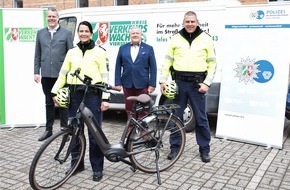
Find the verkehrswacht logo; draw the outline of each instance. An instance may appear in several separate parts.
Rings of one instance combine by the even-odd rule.
[[[37,31],[40,29],[38,28],[21,28],[14,27],[10,28],[4,28],[4,32],[6,41],[11,42],[35,42]]]
[[[248,57],[246,58],[241,58],[241,62],[236,62],[237,67],[233,70],[237,72],[236,73],[235,77],[239,78],[239,82],[243,82],[246,84],[250,83],[248,82],[254,83],[254,81],[258,82],[259,83],[265,83],[269,81],[273,78],[274,74],[274,68],[272,64],[268,61],[267,60],[263,60],[255,61],[255,59],[251,59]]]

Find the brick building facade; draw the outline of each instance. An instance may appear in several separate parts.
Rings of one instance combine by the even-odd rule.
[[[86,8],[86,6],[90,7],[105,6],[114,6],[114,4],[115,0],[62,0],[0,0],[0,8],[10,8],[15,7],[32,8],[36,8],[52,6],[60,10],[78,7],[81,6],[76,2],[84,3]],[[155,3],[159,1],[157,0],[129,0],[124,2],[128,2],[128,5],[145,4],[157,4]],[[254,4],[267,3],[271,1],[276,1],[278,2],[282,0],[238,0],[243,4]],[[188,2],[205,1],[209,1],[207,0],[167,0],[167,2]],[[160,0],[160,2],[164,2],[164,0]],[[284,1],[288,1],[290,0],[286,0]],[[119,1],[122,2],[124,1]]]

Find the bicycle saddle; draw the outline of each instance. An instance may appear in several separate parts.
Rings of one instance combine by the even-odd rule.
[[[127,100],[132,101],[137,101],[144,104],[149,102],[151,99],[152,98],[148,95],[146,94],[142,94],[138,96],[131,96],[127,97]]]

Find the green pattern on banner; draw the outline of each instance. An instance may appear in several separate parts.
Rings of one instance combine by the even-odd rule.
[[[47,27],[48,26],[47,21],[47,10],[43,10],[43,19],[44,27]]]
[[[0,11],[0,35],[2,39],[0,39],[0,124],[5,124],[6,122],[5,104],[5,88],[4,65],[4,44],[3,27],[3,13],[1,9]]]

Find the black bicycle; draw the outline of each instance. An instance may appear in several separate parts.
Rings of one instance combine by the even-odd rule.
[[[180,107],[175,104],[153,106],[154,102],[149,95],[143,94],[142,95],[128,97],[128,99],[134,102],[132,110],[118,144],[111,144],[104,133],[101,128],[97,127],[99,125],[92,113],[82,102],[79,107],[76,117],[69,119],[69,125],[47,139],[37,152],[31,164],[29,175],[29,180],[30,184],[33,189],[56,189],[66,182],[74,172],[85,155],[86,141],[83,130],[77,126],[82,120],[93,135],[96,141],[107,160],[113,162],[117,162],[121,161],[131,166],[131,169],[134,173],[137,169],[147,173],[157,173],[158,184],[161,184],[160,176],[160,172],[164,171],[173,165],[180,157],[184,149],[186,140],[186,136],[183,123],[172,113]],[[86,86],[85,95],[87,91],[94,90],[113,93],[109,91],[115,88],[107,84],[91,84],[91,78],[85,76],[83,80],[76,71],[74,75],[80,79]],[[170,152],[170,136],[179,139],[179,146],[177,155],[171,159],[167,157]],[[139,119],[134,115],[145,111],[149,114]],[[75,145],[79,145],[77,151]]]

